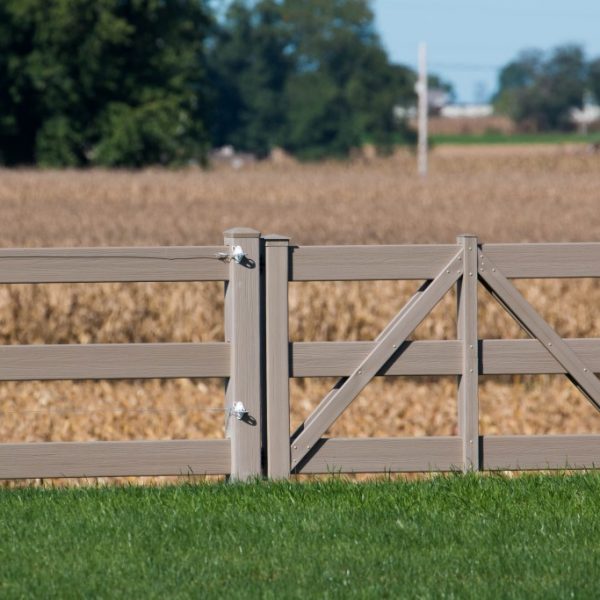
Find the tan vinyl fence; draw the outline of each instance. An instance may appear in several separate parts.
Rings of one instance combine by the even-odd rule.
[[[293,246],[285,236],[262,236],[252,229],[238,228],[225,232],[224,246],[210,247],[35,249],[0,250],[0,283],[143,281],[225,281],[225,342],[210,343],[0,346],[0,380],[17,380],[223,377],[226,382],[226,440],[205,440],[0,444],[0,478],[220,474],[243,480],[254,477],[288,478],[291,474],[328,473],[590,468],[600,464],[600,435],[479,436],[478,375],[521,374],[565,374],[598,409],[600,403],[600,339],[563,339],[544,321],[511,283],[516,278],[600,277],[600,243],[547,244],[481,244],[474,235],[460,235],[456,244],[376,246]],[[418,291],[372,342],[290,342],[288,332],[288,282],[295,281],[379,280],[424,280]],[[326,438],[326,432],[374,376],[456,375],[458,381],[458,435],[414,438]],[[477,284],[482,284],[529,334],[532,339],[480,340],[477,335]],[[289,377],[339,376],[338,382],[297,430],[290,433]],[[457,340],[409,341],[410,335],[448,291],[457,286]]]

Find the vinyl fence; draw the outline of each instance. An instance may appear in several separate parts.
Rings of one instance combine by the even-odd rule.
[[[563,339],[549,326],[510,282],[517,278],[600,277],[600,244],[481,244],[474,235],[459,235],[456,244],[438,245],[341,246],[293,246],[285,236],[262,236],[253,229],[239,228],[226,231],[223,246],[198,247],[47,249],[0,249],[0,283],[187,281],[224,281],[225,293],[225,342],[193,343],[0,346],[0,380],[103,379],[199,377],[223,377],[226,385],[226,440],[197,440],[0,444],[0,478],[221,474],[242,480],[263,475],[285,479],[292,474],[328,473],[590,468],[600,464],[600,435],[479,436],[478,383],[479,375],[522,374],[565,374],[597,409],[600,404],[600,339]],[[342,280],[423,280],[420,288],[373,342],[289,342],[288,283],[295,281],[338,281]],[[455,375],[458,381],[458,435],[410,438],[327,438],[328,429],[375,376]],[[481,283],[528,333],[531,339],[497,340],[477,339],[477,288]],[[290,377],[339,377],[337,383],[296,431],[290,432]],[[411,334],[442,298],[454,287],[457,291],[457,340],[410,341]]]

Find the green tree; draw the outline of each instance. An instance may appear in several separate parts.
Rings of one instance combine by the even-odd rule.
[[[210,80],[212,89],[213,113],[211,131],[213,143],[217,145],[231,144],[236,147],[254,152],[261,157],[267,155],[271,148],[279,144],[281,132],[286,117],[286,109],[283,93],[293,62],[286,52],[288,41],[279,5],[273,0],[263,0],[251,5],[241,0],[236,0],[231,5],[209,51],[208,59]]]
[[[4,0],[0,6],[0,157],[6,164],[76,165],[95,164],[137,166],[150,163],[178,163],[203,157],[207,139],[202,120],[206,105],[204,90],[206,77],[203,65],[203,44],[211,25],[208,9],[198,0]]]
[[[578,45],[569,45],[556,48],[548,56],[537,50],[522,52],[517,58],[502,69],[499,79],[499,90],[495,98],[496,109],[513,117],[518,123],[540,131],[547,130],[566,129],[571,127],[569,116],[570,109],[581,104],[587,81],[587,67],[583,51]]]
[[[288,51],[293,58],[295,67],[286,89],[286,103],[289,108],[289,119],[283,146],[301,156],[315,158],[325,155],[346,155],[351,148],[370,141],[381,147],[388,146],[398,131],[392,110],[407,94],[414,95],[414,89],[406,76],[406,72],[392,66],[376,32],[370,2],[362,0],[309,0],[299,3],[292,0],[282,0],[282,10],[290,35],[291,42]]]
[[[596,102],[600,103],[600,57],[590,62],[588,69],[587,89],[593,96]]]
[[[414,95],[414,76],[408,68],[391,65],[375,30],[373,13],[368,0],[260,0],[256,2],[236,0],[229,9],[209,54],[211,77],[215,91],[215,107],[212,129],[215,141],[220,144],[228,143],[264,156],[273,146],[281,146],[300,157],[313,158],[330,155],[346,155],[351,149],[369,140],[385,148],[403,128],[394,120],[393,107]]]

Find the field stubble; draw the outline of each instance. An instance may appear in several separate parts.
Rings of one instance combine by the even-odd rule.
[[[370,163],[303,165],[258,165],[238,171],[152,170],[138,172],[5,170],[0,172],[0,242],[1,246],[202,245],[221,243],[223,230],[239,224],[290,235],[297,244],[416,243],[453,242],[457,234],[474,231],[482,241],[597,241],[600,237],[600,156],[578,152],[522,147],[515,153],[493,149],[441,149],[431,157],[431,176],[424,182],[414,175],[414,159],[405,153]],[[223,340],[221,284],[154,284],[90,284],[12,285],[0,287],[0,343],[77,343]],[[0,387],[1,441],[223,437],[222,384],[217,380],[130,381],[1,383]],[[293,340],[372,340],[411,295],[417,282],[294,283],[290,286],[291,336]],[[380,378],[371,383],[332,429],[331,434],[351,436],[443,435],[456,434],[456,386],[454,378]],[[480,390],[482,433],[567,433],[600,431],[600,417],[564,377],[556,376],[483,378]],[[600,286],[596,280],[518,281],[518,287],[564,337],[600,337]],[[479,337],[525,337],[513,321],[481,290]],[[416,330],[417,339],[451,339],[455,337],[455,297],[451,292]],[[330,380],[306,379],[292,382],[292,423],[297,424],[330,388]]]

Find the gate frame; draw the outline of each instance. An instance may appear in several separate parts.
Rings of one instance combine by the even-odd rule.
[[[286,478],[295,473],[329,472],[333,460],[342,463],[332,469],[337,472],[448,470],[476,471],[486,469],[506,469],[585,468],[600,464],[600,435],[479,436],[479,376],[487,373],[483,365],[502,363],[501,351],[508,345],[531,357],[531,367],[527,361],[516,372],[565,373],[596,408],[600,410],[600,382],[591,366],[580,357],[584,341],[600,355],[600,340],[563,340],[527,302],[488,255],[498,255],[508,264],[510,277],[599,277],[600,269],[592,260],[600,256],[600,244],[533,244],[481,245],[474,234],[464,234],[457,237],[455,249],[459,251],[436,277],[432,277],[425,260],[416,256],[414,262],[398,259],[399,271],[410,276],[390,277],[391,267],[378,262],[393,262],[384,247],[363,246],[295,247],[283,236],[274,236],[265,244],[267,334],[266,339],[268,458],[267,473],[270,478]],[[323,438],[324,433],[375,375],[385,375],[387,369],[408,347],[406,339],[421,320],[409,318],[411,329],[400,336],[397,325],[424,305],[421,298],[433,281],[456,268],[454,261],[463,266],[455,279],[457,294],[457,339],[445,344],[460,344],[461,365],[457,372],[458,412],[458,436],[440,436],[420,438]],[[419,279],[417,272],[427,272],[427,283],[384,329],[373,343],[290,342],[288,336],[288,282],[379,279]],[[289,408],[289,376],[296,376],[295,361],[301,346],[312,347],[315,356],[324,355],[326,346],[370,345],[369,351],[364,353],[317,406],[295,433],[290,433]],[[531,336],[533,340],[479,340],[477,333],[477,294],[479,281]],[[521,344],[528,341],[541,343],[556,365],[536,366],[539,354],[534,344]],[[433,246],[430,255],[440,248],[436,261],[448,246]],[[445,293],[432,294],[432,309]],[[524,258],[524,264],[510,265],[515,258]],[[558,265],[552,257],[565,252]],[[579,260],[586,250],[594,256]],[[301,253],[302,260],[295,261],[295,252]],[[385,467],[381,461],[388,461],[391,467]],[[321,372],[317,376],[338,374]],[[357,259],[353,266],[350,257]]]

